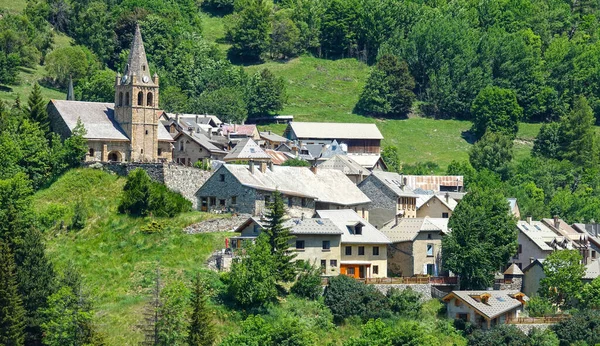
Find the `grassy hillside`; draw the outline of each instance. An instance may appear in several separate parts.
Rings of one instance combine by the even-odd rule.
[[[224,243],[225,233],[191,235],[184,234],[181,228],[211,216],[203,213],[193,212],[169,219],[158,219],[166,227],[162,234],[143,234],[139,229],[149,222],[149,218],[133,218],[116,213],[116,209],[125,179],[97,170],[79,169],[68,172],[50,187],[37,193],[34,199],[34,204],[39,217],[43,219],[63,220],[68,226],[75,203],[82,199],[89,213],[86,228],[80,231],[69,231],[47,230],[46,235],[48,253],[59,269],[71,261],[81,270],[86,285],[96,299],[97,315],[101,330],[107,337],[108,345],[133,345],[140,341],[141,335],[135,327],[141,320],[140,312],[149,294],[156,266],[160,267],[164,278],[191,278],[192,274],[202,268],[209,254]]]

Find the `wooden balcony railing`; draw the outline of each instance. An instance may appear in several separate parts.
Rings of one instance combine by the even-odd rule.
[[[511,324],[552,324],[557,323],[566,319],[570,318],[572,316],[565,314],[561,314],[563,315],[558,315],[542,317],[527,317],[509,318],[506,323]]]

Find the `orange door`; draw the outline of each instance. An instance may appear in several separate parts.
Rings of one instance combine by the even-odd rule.
[[[343,263],[340,267],[340,270],[341,274],[349,276],[355,278],[359,278],[359,267],[354,265],[343,265]]]

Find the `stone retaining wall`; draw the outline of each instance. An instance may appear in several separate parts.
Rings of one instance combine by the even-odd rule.
[[[140,168],[146,171],[152,180],[166,185],[170,190],[181,193],[187,199],[191,201],[194,209],[197,209],[197,198],[195,195],[199,189],[208,179],[213,173],[213,171],[206,171],[193,167],[179,165],[171,163],[118,163],[112,162],[108,163],[92,162],[85,162],[82,166],[110,171],[121,176],[126,176],[134,169]]]
[[[422,294],[422,300],[424,301],[432,299],[431,290],[432,287],[431,284],[372,284],[375,288],[384,294],[386,294],[390,289],[395,288],[400,290],[404,290],[411,287],[412,290]]]
[[[514,324],[515,326],[526,334],[530,334],[528,333],[534,328],[536,328],[540,330],[544,330],[550,327],[553,324]]]
[[[238,227],[251,216],[248,214],[241,214],[230,217],[224,218],[218,218],[206,220],[189,226],[184,229],[184,233],[192,234],[214,232],[225,232],[234,230]]]

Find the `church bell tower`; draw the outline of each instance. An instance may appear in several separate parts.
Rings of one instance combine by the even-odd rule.
[[[159,81],[157,73],[151,76],[139,27],[137,23],[127,64],[123,75],[117,74],[115,88],[115,118],[130,140],[130,145],[126,159],[130,162],[152,162],[157,160],[158,154],[158,137],[159,115],[158,111]]]

